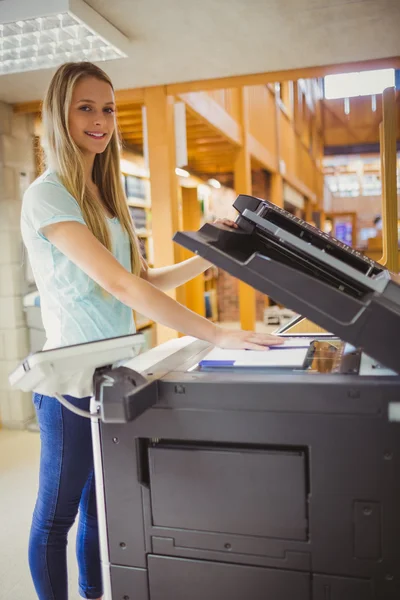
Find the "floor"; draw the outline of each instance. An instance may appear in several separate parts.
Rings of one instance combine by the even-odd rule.
[[[40,445],[39,434],[26,431],[15,431],[0,429],[0,583],[0,600],[38,600],[31,580],[27,557],[27,546],[32,512],[35,503],[38,480]],[[70,600],[78,600],[77,583],[78,576],[75,555],[75,543],[76,531],[74,527],[70,535],[68,550]]]

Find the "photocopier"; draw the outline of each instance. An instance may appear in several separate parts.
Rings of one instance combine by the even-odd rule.
[[[198,232],[177,232],[174,241],[325,329],[326,333],[292,335],[283,329],[279,334],[294,346],[308,340],[300,362],[286,361],[284,347],[278,363],[248,365],[206,361],[212,349],[208,343],[190,337],[177,338],[140,355],[140,334],[32,354],[9,376],[12,386],[59,397],[79,391],[92,394],[91,412],[105,600],[400,600],[400,288],[382,266],[272,204],[250,196],[239,196],[235,202],[238,229],[219,224],[206,224]]]

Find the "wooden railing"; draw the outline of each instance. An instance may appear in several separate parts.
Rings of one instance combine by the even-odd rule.
[[[380,125],[381,176],[382,186],[382,214],[383,228],[382,232],[383,252],[382,259],[379,261],[391,271],[397,273],[398,271],[398,212],[397,189],[397,171],[396,132],[397,131],[396,114],[396,93],[394,88],[386,88],[383,93],[383,119]]]

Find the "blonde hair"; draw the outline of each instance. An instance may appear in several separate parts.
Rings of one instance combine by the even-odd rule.
[[[111,239],[106,217],[105,211],[100,209],[98,201],[91,193],[85,184],[84,165],[81,151],[72,139],[69,129],[69,111],[75,86],[81,78],[93,77],[107,83],[113,88],[111,80],[103,70],[89,62],[65,63],[58,68],[51,81],[43,103],[42,112],[44,131],[43,144],[47,166],[56,172],[65,187],[78,203],[87,226],[94,235],[108,250],[112,251]],[[103,201],[109,213],[116,217],[129,236],[131,251],[132,272],[138,276],[145,265],[141,257],[138,240],[130,214],[125,193],[122,186],[122,179],[120,167],[120,139],[117,126],[104,153],[95,155],[92,178],[101,191]]]

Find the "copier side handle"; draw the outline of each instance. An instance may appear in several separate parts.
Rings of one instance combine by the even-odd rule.
[[[158,389],[157,380],[148,381],[143,375],[129,368],[122,366],[116,368],[102,369],[94,374],[94,382],[95,398],[100,407],[100,416],[103,423],[126,423],[135,420],[157,403],[158,397]]]

